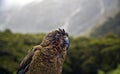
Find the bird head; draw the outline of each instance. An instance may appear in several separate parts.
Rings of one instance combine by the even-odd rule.
[[[68,33],[66,33],[64,29],[60,29],[53,31],[47,34],[44,38],[41,44],[39,45],[43,46],[47,46],[50,45],[59,46],[63,48],[68,49],[69,47],[70,41],[69,43]]]
[[[69,48],[69,44],[71,43],[69,42],[68,33],[66,33],[64,29],[59,29],[59,30],[57,30],[57,32],[55,36],[56,39],[57,39],[56,42],[58,42],[58,45],[60,45],[61,47],[68,49]],[[57,41],[57,40],[59,40]]]

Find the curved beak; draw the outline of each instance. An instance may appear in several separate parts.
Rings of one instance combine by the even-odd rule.
[[[65,46],[67,50],[68,50],[70,43],[69,38],[66,36],[65,36],[63,41],[64,41]]]

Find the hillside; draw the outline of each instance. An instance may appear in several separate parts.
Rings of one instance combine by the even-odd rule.
[[[100,17],[102,16],[103,12],[105,12],[107,16],[111,16],[115,14],[117,12],[118,8],[117,3],[118,5],[118,0],[91,0],[91,2],[88,1],[90,0],[43,0],[43,1],[39,3],[35,2],[33,2],[27,5],[20,8],[16,6],[17,7],[10,8],[9,10],[3,10],[5,11],[0,10],[0,30],[10,29],[11,31],[17,33],[15,32],[24,33],[45,33],[57,28],[61,28],[62,27],[66,29],[70,34],[70,35],[74,36],[78,36],[87,31],[93,27],[98,20],[99,22]],[[4,9],[4,7],[2,8]],[[26,29],[27,27],[27,31]]]
[[[107,34],[115,34],[119,36],[120,38],[120,11],[116,16],[112,18],[108,18],[108,20],[103,24],[95,28],[94,27],[91,33],[91,36],[94,37],[101,37],[106,35]]]

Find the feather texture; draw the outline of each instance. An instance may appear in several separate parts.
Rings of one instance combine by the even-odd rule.
[[[66,54],[67,54],[67,49],[69,46],[69,42],[68,35],[65,31],[63,28],[63,30],[61,29],[57,30],[56,30],[49,33],[45,36],[40,45],[35,46],[30,50],[26,56],[22,61],[17,72],[17,74],[61,74],[62,72],[62,66],[64,62]]]

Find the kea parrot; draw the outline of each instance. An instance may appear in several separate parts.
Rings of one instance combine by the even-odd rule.
[[[66,33],[64,29],[60,29],[53,31],[47,34],[43,39],[40,44],[35,46],[29,50],[27,55],[25,57],[20,64],[18,70],[17,69],[17,74],[62,74],[62,67],[63,63],[64,63],[68,48],[69,48],[70,42],[69,43],[68,33]]]

